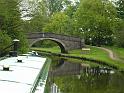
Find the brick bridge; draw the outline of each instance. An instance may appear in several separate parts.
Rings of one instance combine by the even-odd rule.
[[[30,47],[35,43],[42,40],[49,40],[53,41],[57,43],[61,49],[62,54],[63,53],[67,53],[68,51],[69,50],[74,49],[78,49],[83,47],[84,45],[84,40],[83,40],[80,38],[70,36],[57,34],[52,33],[48,33],[36,32],[31,32],[33,33],[28,33],[27,36],[29,41],[29,45]]]

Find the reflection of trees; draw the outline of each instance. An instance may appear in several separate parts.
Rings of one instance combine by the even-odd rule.
[[[57,69],[58,68],[63,64],[65,59],[63,58],[59,58],[58,56],[58,58],[53,56],[49,56],[52,58],[51,70]]]
[[[54,78],[55,82],[59,87],[63,93],[124,93],[124,87],[123,89],[124,79],[124,75],[122,74],[112,74],[114,75],[106,74],[89,74],[83,73],[81,76],[81,77],[79,80],[77,76],[68,76],[56,77]]]
[[[109,82],[109,75],[98,75],[100,76],[96,75],[90,75],[84,74],[86,75],[81,75],[81,78],[79,79],[78,80],[77,76],[72,76],[56,77],[54,78],[55,82],[60,88],[63,93],[104,93],[104,90],[108,89],[107,88],[107,86]]]
[[[82,72],[80,79],[79,78],[77,75],[71,75],[61,76],[57,76],[49,77],[52,79],[53,77],[53,80],[57,85],[60,89],[62,93],[124,93],[124,85],[123,87],[124,81],[124,74],[120,73],[119,72],[114,74],[104,73],[98,73],[101,71],[98,71],[99,69],[92,70],[90,69],[88,70],[83,70],[83,74]],[[58,61],[57,65],[59,63]],[[55,62],[54,65],[55,67]],[[84,72],[86,71],[87,73]]]
[[[96,74],[83,74],[81,78],[82,86],[84,86],[86,90],[84,90],[88,92],[86,93],[104,93],[104,90],[108,89],[107,88],[107,84],[108,86],[110,76],[107,74],[100,74],[102,75]]]
[[[124,72],[123,74],[118,72],[118,73],[111,75],[111,78],[109,82],[108,89],[107,88],[106,93],[124,93],[124,84],[123,86],[124,82]]]

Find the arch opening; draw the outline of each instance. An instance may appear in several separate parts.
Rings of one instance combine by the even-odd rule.
[[[59,40],[51,38],[41,38],[39,39],[38,39],[32,42],[30,46],[32,47],[33,46],[38,42],[41,42],[41,47],[43,45],[42,42],[45,41],[43,42],[48,41],[53,42],[58,46],[59,46],[61,53],[68,53],[66,47],[64,43]],[[52,47],[50,44],[48,45]]]

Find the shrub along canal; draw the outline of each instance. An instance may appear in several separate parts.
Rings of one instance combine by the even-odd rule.
[[[124,93],[124,85],[123,87],[124,81],[124,72],[122,72],[115,70],[111,69],[111,68],[98,65],[87,64],[87,62],[83,62],[85,63],[83,64],[76,62],[70,62],[69,60],[53,56],[52,57],[50,56],[52,58],[52,62],[50,67],[49,74],[46,86],[45,93]]]

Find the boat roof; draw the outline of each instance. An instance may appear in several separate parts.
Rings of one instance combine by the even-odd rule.
[[[16,57],[11,57],[0,61],[0,93],[2,92],[3,93],[29,93],[31,89],[33,86],[34,82],[36,79],[46,60],[46,58],[30,56],[20,56]],[[9,67],[9,71],[4,71],[3,69],[4,65],[5,67]],[[41,91],[40,89],[40,93],[43,93],[44,91],[44,85]],[[22,62],[17,62],[17,60],[22,60]]]

